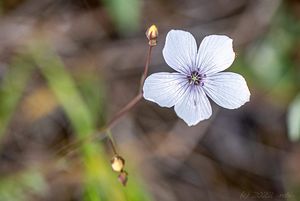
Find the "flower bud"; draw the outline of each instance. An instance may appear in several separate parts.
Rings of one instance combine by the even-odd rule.
[[[123,186],[126,186],[128,179],[128,173],[126,171],[122,171],[122,173],[121,171],[118,177],[119,181],[121,182]]]
[[[113,170],[117,172],[121,172],[123,169],[125,164],[125,160],[120,156],[117,155],[115,156],[111,159],[111,165]]]
[[[147,37],[149,41],[149,45],[151,46],[155,46],[157,44],[158,30],[156,26],[154,25],[153,25],[147,29],[146,34]]]

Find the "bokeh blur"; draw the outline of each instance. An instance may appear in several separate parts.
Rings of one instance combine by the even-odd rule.
[[[165,201],[192,201],[277,200],[300,201],[300,1],[294,0],[86,0],[0,0],[0,197],[0,201],[146,201],[154,200]],[[128,173],[128,182],[126,188],[119,182],[117,173],[112,171],[110,161],[114,153],[103,133],[98,138],[88,141],[83,140],[96,133],[137,93],[149,45],[144,33],[151,24],[156,24],[159,30],[158,44],[153,50],[149,73],[171,70],[163,60],[162,51],[166,34],[171,29],[182,29],[193,33],[199,45],[204,36],[211,34],[225,34],[233,38],[237,58],[230,70],[242,74],[247,80],[251,93],[251,101],[237,110],[227,110],[213,104],[213,117],[189,128],[171,109],[162,108],[153,103],[142,100],[111,129],[118,153],[126,160],[125,166]]]

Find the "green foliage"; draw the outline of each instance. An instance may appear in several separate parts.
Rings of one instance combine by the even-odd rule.
[[[296,36],[300,34],[300,24],[288,15],[284,9],[281,9],[278,13],[270,30],[264,37],[264,38],[252,45],[245,57],[245,62],[244,64],[248,66],[253,76],[249,77],[256,86],[266,91],[270,96],[275,97],[279,102],[288,103],[297,91],[297,79],[293,61],[290,57],[294,51],[295,43],[299,42],[299,38]],[[290,24],[293,24],[292,29]]]
[[[3,135],[11,117],[21,97],[27,82],[30,77],[33,68],[32,64],[26,56],[22,56],[14,58],[10,67],[5,75],[5,76],[1,83],[0,88],[0,136]]]
[[[73,80],[69,74],[65,69],[63,64],[59,58],[52,50],[41,44],[36,44],[32,46],[30,51],[34,59],[42,73],[46,78],[48,82],[49,86],[63,107],[67,115],[70,119],[71,123],[79,137],[85,137],[90,134],[95,130],[93,123],[92,118],[88,109],[77,90],[75,84]]]
[[[46,193],[47,188],[47,184],[43,176],[40,172],[35,169],[31,169],[33,170],[28,170],[17,174],[5,177],[0,180],[0,200],[7,201],[24,201],[29,200],[30,196],[41,196]]]
[[[281,104],[288,107],[288,117],[287,121],[289,138],[294,141],[300,139],[300,97],[299,93],[300,79],[299,73],[297,69],[297,61],[291,57],[297,49],[297,44],[300,44],[300,25],[299,21],[293,18],[283,6],[276,16],[268,33],[263,36],[260,40],[256,41],[244,55],[240,55],[234,65],[234,70],[240,72],[247,78],[247,82],[254,86],[264,93],[269,99],[277,104]],[[291,102],[291,101],[296,95],[297,97]]]
[[[37,42],[29,47],[30,52],[35,62],[45,77],[50,88],[53,92],[62,106],[70,121],[79,140],[93,134],[97,131],[95,123],[96,121],[96,114],[91,112],[96,106],[89,108],[80,94],[93,95],[89,90],[82,93],[79,92],[73,79],[65,68],[64,65],[58,56],[52,51],[50,46],[41,42]],[[133,176],[130,177],[130,185],[126,187],[126,191],[123,190],[123,186],[117,181],[117,175],[112,171],[107,157],[101,145],[95,142],[89,142],[81,146],[83,160],[85,165],[85,189],[84,198],[88,201],[113,200],[123,201],[130,200],[149,200],[149,198],[139,184],[135,183],[138,179]],[[100,87],[94,82],[81,84],[82,89]],[[100,111],[104,111],[103,98],[104,94],[98,94],[97,100],[102,100],[97,104],[102,104]],[[86,100],[90,101],[94,100],[86,98]],[[127,192],[135,192],[132,194]]]
[[[106,105],[105,92],[103,80],[100,73],[96,75],[95,74],[95,73],[88,71],[84,71],[86,72],[80,72],[80,75],[74,75],[74,82],[76,82],[76,86],[78,89],[83,99],[83,100],[88,108],[93,121],[95,121],[94,124],[97,124],[97,126],[103,126],[105,123],[106,118],[105,113],[106,115],[106,109],[105,111]]]
[[[139,26],[141,7],[140,3],[142,2],[138,0],[103,0],[108,10],[110,15],[112,18],[114,23],[118,30],[121,34],[126,36],[131,34],[135,32],[138,28]]]

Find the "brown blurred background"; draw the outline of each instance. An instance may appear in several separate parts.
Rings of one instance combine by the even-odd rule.
[[[0,201],[39,200],[43,201],[108,200],[116,201],[129,200],[190,201],[277,200],[300,201],[300,149],[298,140],[300,136],[300,40],[300,2],[296,0],[283,1],[275,0],[115,0],[2,0],[0,4],[0,104]],[[199,44],[204,36],[211,34],[225,34],[234,39],[234,48],[238,56],[230,70],[242,74],[247,80],[251,93],[251,101],[237,110],[227,110],[213,104],[213,117],[190,128],[177,117],[174,111],[143,100],[111,130],[119,153],[126,159],[126,169],[129,173],[128,187],[124,187],[117,181],[118,174],[111,171],[109,159],[114,155],[104,136],[78,145],[78,141],[96,132],[124,105],[134,97],[137,92],[147,53],[147,40],[144,32],[152,24],[156,24],[159,30],[158,44],[153,50],[149,73],[171,70],[163,60],[162,51],[166,34],[171,29],[182,29],[192,33]]]

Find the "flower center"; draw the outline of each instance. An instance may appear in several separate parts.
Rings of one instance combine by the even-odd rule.
[[[203,78],[207,77],[206,76],[205,74],[201,74],[197,71],[193,71],[190,75],[187,76],[187,78],[189,82],[189,84],[198,85],[202,84],[200,85],[202,86],[204,85],[203,80]]]

